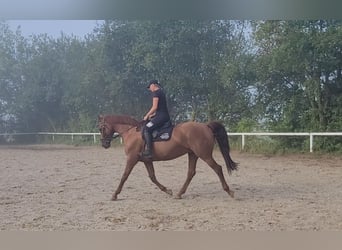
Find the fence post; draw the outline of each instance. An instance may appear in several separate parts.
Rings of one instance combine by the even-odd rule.
[[[93,134],[94,144],[96,144],[96,134],[95,133]]]
[[[244,150],[245,144],[245,136],[246,135],[242,134],[242,150]]]
[[[310,133],[310,153],[314,152],[313,151],[313,135],[314,134]]]

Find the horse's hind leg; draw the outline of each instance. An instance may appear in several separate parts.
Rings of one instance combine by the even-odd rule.
[[[160,183],[159,182],[156,177],[155,174],[153,163],[150,161],[146,162],[144,162],[146,168],[148,172],[150,178],[152,182],[158,186],[162,191],[170,195],[172,195],[173,194],[171,189],[168,189]]]
[[[221,182],[223,188],[233,199],[234,197],[234,191],[230,190],[229,186],[228,185],[225,180],[222,169],[222,167],[216,163],[216,162],[212,157],[208,159],[203,159],[215,172],[218,176]]]
[[[192,179],[196,173],[196,165],[198,158],[194,153],[189,153],[188,156],[188,171],[187,178],[185,182],[180,190],[176,196],[177,199],[181,199],[183,197],[181,197],[186,191]]]

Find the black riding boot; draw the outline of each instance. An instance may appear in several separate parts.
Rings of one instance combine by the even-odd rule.
[[[152,158],[152,136],[147,130],[146,128],[143,134],[144,138],[144,139],[146,143],[145,151],[142,154],[143,157],[148,158]]]

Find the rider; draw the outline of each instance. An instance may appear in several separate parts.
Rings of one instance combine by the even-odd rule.
[[[147,88],[152,92],[152,106],[146,114],[143,119],[147,122],[143,129],[143,134],[146,144],[145,150],[142,154],[143,157],[148,158],[152,158],[152,131],[161,126],[170,120],[165,93],[163,91],[158,81],[156,80],[151,80],[148,84]]]

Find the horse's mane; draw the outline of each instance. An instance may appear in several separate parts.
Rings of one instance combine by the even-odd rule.
[[[106,115],[105,118],[105,120],[111,123],[118,124],[125,124],[134,126],[138,126],[139,124],[139,122],[135,119],[129,116],[125,115]]]

